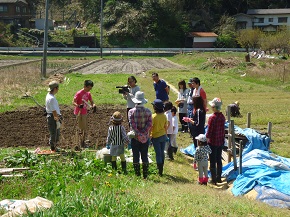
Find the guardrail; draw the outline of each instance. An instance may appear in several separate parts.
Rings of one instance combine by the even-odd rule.
[[[102,51],[103,54],[117,54],[121,55],[126,54],[164,54],[175,54],[182,53],[205,52],[244,52],[247,50],[243,48],[103,48]],[[0,54],[38,54],[43,52],[43,47],[0,47]],[[51,48],[47,48],[47,51],[51,53],[65,53],[76,54],[80,53],[89,54],[99,54],[102,50],[99,48],[53,48],[49,47]]]

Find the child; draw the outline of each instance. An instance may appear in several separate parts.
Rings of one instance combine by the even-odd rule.
[[[170,139],[171,137],[172,132],[173,134],[173,130],[172,115],[171,110],[173,106],[171,102],[166,102],[164,105],[164,113],[166,116],[168,123],[167,132],[167,136],[169,139],[169,140],[166,144],[165,151],[166,151],[168,156],[170,160],[174,160],[173,155],[173,150]]]
[[[197,161],[198,167],[199,176],[199,180],[198,183],[200,184],[207,185],[208,179],[208,154],[211,154],[211,150],[206,141],[206,137],[204,134],[200,134],[196,137],[195,138],[197,141],[198,146],[195,153],[195,161]]]
[[[171,135],[170,142],[171,140],[171,145],[173,150],[173,154],[174,152],[176,155],[178,148],[178,146],[176,142],[176,138],[178,133],[178,119],[176,115],[177,111],[177,109],[174,105],[171,110],[172,116],[173,132]]]
[[[125,175],[127,173],[126,166],[126,162],[124,152],[125,151],[124,144],[128,144],[129,143],[129,139],[126,134],[125,128],[121,125],[123,121],[123,117],[119,111],[115,111],[110,120],[111,123],[112,121],[112,125],[109,126],[107,139],[106,142],[106,147],[110,150],[110,154],[112,157],[111,163],[114,170],[117,170],[117,166],[116,162],[117,156],[120,156],[122,169]]]
[[[151,138],[152,144],[153,144],[156,156],[156,160],[159,176],[163,176],[164,159],[164,155],[165,145],[167,140],[167,136],[166,134],[168,121],[164,113],[164,107],[163,102],[159,99],[155,99],[153,103],[152,104],[154,109],[154,113],[152,115],[152,119]]]
[[[89,80],[85,80],[83,89],[79,90],[75,95],[73,101],[73,105],[75,106],[74,111],[74,115],[75,113],[78,122],[78,126],[80,130],[81,137],[80,138],[81,147],[86,149],[86,145],[85,142],[88,130],[88,112],[89,106],[88,102],[90,102],[90,103],[93,108],[95,112],[96,110],[96,106],[93,101],[90,91],[91,91],[94,85],[93,81]]]

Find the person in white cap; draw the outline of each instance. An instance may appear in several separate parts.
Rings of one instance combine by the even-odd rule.
[[[141,155],[143,174],[143,178],[146,179],[148,175],[149,163],[148,157],[149,137],[149,132],[152,126],[152,114],[150,109],[144,107],[144,105],[147,101],[144,96],[144,93],[138,90],[132,100],[135,104],[135,107],[129,110],[128,114],[129,122],[131,128],[135,133],[135,137],[131,139],[131,144],[133,155],[133,164],[135,173],[137,176],[141,176],[140,169],[140,165],[139,160]]]
[[[206,141],[206,137],[204,134],[200,134],[194,138],[197,140],[197,144],[198,146],[195,153],[194,158],[195,156],[195,161],[197,161],[198,166],[199,178],[198,183],[200,184],[207,185],[208,179],[208,155],[212,152]]]
[[[46,101],[45,106],[47,114],[47,119],[48,127],[50,135],[49,140],[49,144],[52,152],[53,151],[57,151],[60,150],[56,148],[58,141],[59,143],[60,129],[60,119],[61,115],[59,105],[57,99],[55,98],[55,94],[57,94],[59,89],[59,83],[56,81],[51,81],[49,84],[48,92],[46,96]]]
[[[221,183],[222,165],[222,145],[224,144],[225,134],[225,117],[221,112],[222,101],[218,98],[214,98],[213,100],[208,103],[211,107],[214,113],[209,117],[208,123],[208,127],[206,135],[207,141],[212,151],[213,152],[209,155],[210,159],[210,166],[211,178],[212,178],[211,182],[212,184]]]

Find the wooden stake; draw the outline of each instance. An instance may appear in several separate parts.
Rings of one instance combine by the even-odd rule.
[[[251,122],[251,113],[247,113],[247,128],[250,128]]]

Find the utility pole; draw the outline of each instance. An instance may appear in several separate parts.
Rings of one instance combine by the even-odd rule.
[[[42,78],[43,80],[46,76],[47,57],[47,53],[48,31],[48,14],[49,0],[46,0],[45,3],[45,27],[44,25],[45,29],[44,35],[43,52],[42,70]]]
[[[101,0],[101,11],[100,26],[100,56],[102,59],[103,55],[103,0]]]

